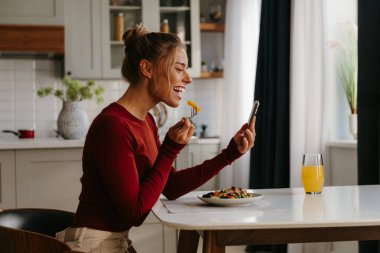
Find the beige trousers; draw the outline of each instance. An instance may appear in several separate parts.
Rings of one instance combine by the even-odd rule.
[[[119,232],[111,232],[92,229],[84,227],[78,228],[69,228],[57,233],[56,236],[57,239],[66,243],[73,250],[91,253],[131,253],[135,252],[128,237],[128,231],[117,233]]]

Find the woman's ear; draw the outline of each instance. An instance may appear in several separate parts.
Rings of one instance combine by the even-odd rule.
[[[152,66],[152,65],[148,60],[144,59],[140,61],[140,70],[143,76],[144,76],[149,79],[151,78],[153,73]]]

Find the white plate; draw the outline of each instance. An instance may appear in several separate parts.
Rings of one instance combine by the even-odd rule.
[[[201,197],[204,195],[199,195],[198,198],[204,202],[212,205],[225,206],[232,206],[247,205],[252,203],[257,200],[261,199],[263,197],[261,194],[253,193],[254,195],[253,197],[245,198],[229,199],[211,198],[207,198]]]

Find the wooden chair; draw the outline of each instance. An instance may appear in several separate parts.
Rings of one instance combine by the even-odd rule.
[[[72,251],[68,245],[56,239],[49,236],[33,232],[10,228],[8,227],[0,226],[0,249],[2,253],[60,253],[74,253],[79,251]]]
[[[70,227],[73,222],[75,214],[71,212],[60,210],[53,209],[31,208],[18,208],[16,209],[7,209],[0,211],[0,226],[23,230],[30,231],[54,237],[56,233]]]

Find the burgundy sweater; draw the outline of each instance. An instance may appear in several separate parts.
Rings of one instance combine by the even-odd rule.
[[[172,165],[180,151],[185,145],[179,144],[166,137],[161,145],[159,139],[158,130],[152,115],[148,114],[145,120],[139,120],[131,114],[123,107],[116,103],[112,103],[101,112],[93,121],[86,138],[83,154],[83,175],[81,179],[82,189],[73,227],[86,227],[108,231],[125,231],[132,227],[141,225],[162,192],[169,199],[175,199],[193,190],[207,181],[219,172],[222,168],[231,163],[241,155],[232,139],[227,148],[214,158],[206,161],[199,165],[183,170],[176,170]]]

